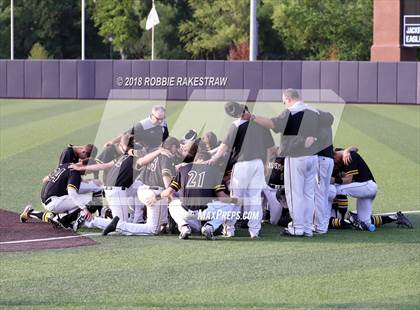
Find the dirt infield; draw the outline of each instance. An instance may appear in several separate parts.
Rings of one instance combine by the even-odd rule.
[[[67,248],[80,246],[93,245],[97,242],[87,237],[78,235],[70,231],[55,228],[51,225],[47,223],[43,223],[32,219],[25,223],[20,223],[18,214],[16,213],[0,209],[0,252],[29,251],[48,249]]]

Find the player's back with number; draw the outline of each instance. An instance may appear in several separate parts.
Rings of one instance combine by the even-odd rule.
[[[183,203],[189,206],[189,209],[197,209],[211,201],[216,197],[215,192],[219,189],[224,189],[224,185],[221,184],[222,179],[222,175],[220,171],[217,167],[205,164],[190,163],[180,168],[175,179],[172,181],[171,186],[177,187],[180,192],[180,196]]]
[[[56,196],[60,197],[68,194],[67,189],[69,187],[74,189],[78,191],[80,186],[81,180],[80,172],[75,170],[69,169],[69,163],[60,165],[48,175],[48,181],[44,183],[41,193],[41,199],[43,203],[51,196]]]

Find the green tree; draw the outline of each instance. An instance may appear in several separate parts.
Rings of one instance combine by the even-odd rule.
[[[179,27],[181,40],[185,45],[185,49],[195,58],[202,58],[225,59],[229,53],[229,49],[233,48],[249,40],[249,0],[213,0],[209,1],[193,0],[189,0],[188,3],[192,11],[192,19],[181,22]]]
[[[325,0],[321,1],[305,0],[266,0],[273,8],[272,20],[274,29],[277,30],[287,50],[288,59],[329,59],[352,60],[368,60],[370,56],[370,47],[372,43],[372,0]]]
[[[271,2],[263,0],[260,0],[258,3],[257,15],[258,21],[258,59],[287,59],[286,50],[279,34],[273,27],[272,17],[273,11],[273,6]]]
[[[80,7],[79,3],[72,0],[63,0],[59,1],[51,0],[19,0],[15,2],[15,53],[17,58],[27,58],[29,51],[36,42],[40,42],[52,57],[56,58],[75,58],[80,57]]]
[[[142,31],[140,27],[140,21],[142,10],[144,5],[138,1],[132,0],[122,0],[118,1],[112,0],[103,0],[95,2],[97,3],[93,9],[93,17],[95,24],[99,30],[99,35],[103,37],[103,42],[108,42],[108,37],[113,36],[113,49],[119,52],[122,59],[133,57],[137,56],[140,46],[139,38],[141,37]]]
[[[37,42],[37,43],[34,44],[29,53],[28,59],[47,59],[51,58],[48,54],[48,53],[45,49],[41,44]]]
[[[10,58],[10,8],[7,2],[6,1],[2,1],[1,3],[0,1],[0,59],[3,58]]]

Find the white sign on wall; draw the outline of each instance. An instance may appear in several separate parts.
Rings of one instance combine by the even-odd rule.
[[[420,45],[420,15],[404,15],[403,34],[403,45],[406,47],[419,47]]]

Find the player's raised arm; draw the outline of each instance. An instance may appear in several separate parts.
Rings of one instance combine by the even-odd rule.
[[[112,161],[107,163],[95,164],[86,166],[78,163],[76,164],[72,164],[68,167],[71,169],[78,171],[84,171],[87,173],[89,173],[97,171],[107,170],[114,166],[115,162],[116,161]]]
[[[136,167],[139,168],[148,164],[154,160],[157,157],[162,154],[167,154],[168,151],[161,147],[154,151],[147,154],[137,159],[136,163]],[[134,150],[133,149],[135,155],[137,155]]]

